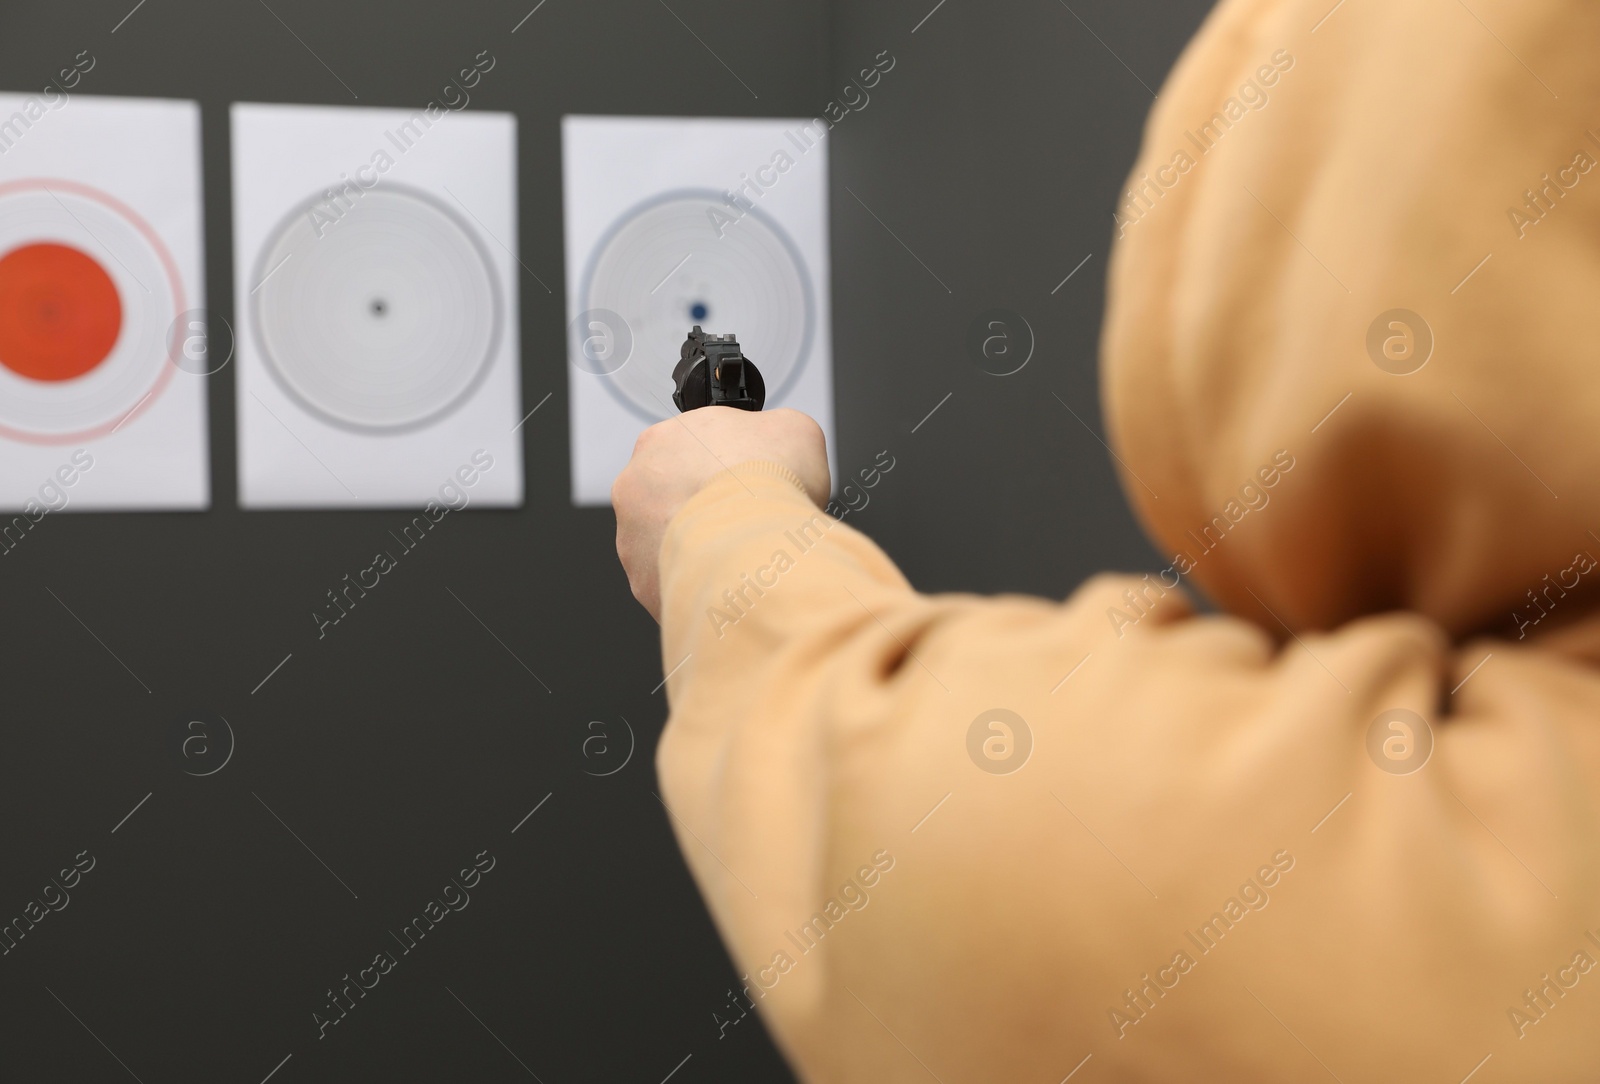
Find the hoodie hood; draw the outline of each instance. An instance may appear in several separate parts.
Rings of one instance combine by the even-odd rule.
[[[1424,614],[1455,635],[1479,630],[1530,636],[1589,610],[1600,574],[1600,174],[1600,66],[1593,63],[1600,4],[1511,0],[1390,4],[1223,0],[1182,57],[1149,117],[1140,156],[1118,205],[1102,360],[1105,413],[1126,489],[1159,548],[1222,606],[1273,629],[1327,629],[1364,614],[1403,608]]]

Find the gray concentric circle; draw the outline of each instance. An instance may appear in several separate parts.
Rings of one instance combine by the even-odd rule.
[[[815,335],[816,303],[804,259],[782,227],[758,209],[739,210],[714,191],[687,190],[668,193],[630,209],[606,232],[588,263],[579,308],[609,310],[621,316],[632,333],[632,362],[600,377],[626,407],[650,422],[672,415],[672,371],[687,333],[695,323],[719,334],[736,334],[744,353],[758,365],[769,390],[768,403],[778,403],[805,367]]]
[[[308,410],[335,424],[360,430],[404,430],[431,424],[461,404],[481,382],[499,345],[504,301],[496,273],[474,230],[444,204],[418,191],[386,185],[337,206],[321,196],[306,202],[282,223],[267,242],[257,266],[253,302],[255,333],[269,367],[289,394]]]

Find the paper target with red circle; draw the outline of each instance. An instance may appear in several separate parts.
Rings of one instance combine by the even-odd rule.
[[[200,246],[199,121],[195,103],[74,96],[70,109],[30,109],[27,96],[0,95],[0,116],[17,112],[32,119],[0,157],[0,445],[0,507],[45,503],[78,508],[194,508],[208,505],[204,377],[177,364],[186,345],[205,338]],[[78,461],[95,463],[86,472],[63,468],[79,451]]]
[[[126,426],[162,392],[177,370],[168,359],[175,320],[187,308],[180,274],[159,235],[130,208],[108,193],[60,177],[0,183],[0,436],[28,443],[82,443]]]

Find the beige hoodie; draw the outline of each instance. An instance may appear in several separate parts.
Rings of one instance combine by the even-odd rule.
[[[1600,623],[1593,610],[1600,503],[1590,449],[1600,424],[1596,353],[1600,161],[1600,8],[1591,3],[1446,2],[1224,0],[1179,64],[1153,113],[1119,218],[1104,354],[1107,415],[1130,495],[1173,566],[1147,575],[1096,577],[1065,601],[918,595],[870,540],[818,511],[782,467],[746,463],[698,494],[673,521],[662,551],[663,653],[672,710],[657,761],[676,833],[755,1004],[801,1076],[818,1081],[1583,1081],[1600,1072]],[[1180,575],[1207,588],[1229,615],[1196,617],[1175,585]],[[707,1004],[712,1029],[738,1014],[727,1002]]]

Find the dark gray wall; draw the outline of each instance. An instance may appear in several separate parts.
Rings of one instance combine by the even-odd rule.
[[[788,1080],[760,1026],[747,1020],[720,1038],[713,1017],[737,979],[679,858],[653,778],[652,754],[665,713],[654,625],[633,604],[613,555],[610,513],[569,508],[562,296],[522,279],[524,407],[555,395],[526,427],[527,503],[521,511],[451,514],[392,579],[319,642],[309,613],[404,517],[396,513],[245,514],[236,509],[232,370],[212,380],[210,425],[215,510],[201,515],[50,515],[0,565],[0,663],[5,745],[0,751],[0,921],[9,920],[82,850],[96,860],[70,899],[0,960],[0,1062],[8,1079],[260,1081],[369,1080],[662,1080]],[[332,103],[383,105],[419,106],[483,48],[500,60],[472,103],[520,118],[521,259],[554,287],[562,281],[558,121],[563,112],[814,115],[885,48],[898,63],[834,134],[832,196],[839,461],[850,472],[887,449],[898,462],[851,521],[878,538],[923,588],[1063,594],[1099,568],[1156,567],[1119,494],[1104,449],[1054,396],[1099,430],[1094,364],[1112,206],[1154,89],[1203,15],[1204,0],[1123,5],[1107,0],[948,0],[919,26],[932,2],[549,0],[512,35],[534,1],[461,5],[292,0],[148,0],[115,32],[133,2],[8,0],[0,10],[0,85],[32,90],[84,48],[99,58],[81,92],[198,98],[204,106],[207,290],[214,313],[233,320],[227,103],[239,100]],[[450,877],[485,849],[497,862],[453,913],[320,1040],[312,1021],[327,988],[366,964]],[[981,373],[964,346],[971,320],[997,305],[1024,315],[1038,339],[1033,360],[1013,377]],[[238,739],[227,767],[203,778],[178,752],[186,719],[225,716]],[[627,746],[624,717],[638,739],[632,761],[611,776]],[[613,745],[583,745],[602,723]]]

